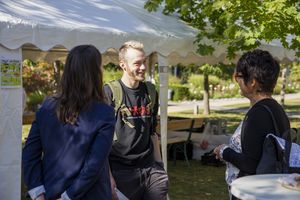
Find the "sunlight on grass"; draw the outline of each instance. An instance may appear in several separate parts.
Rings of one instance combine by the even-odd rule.
[[[186,118],[192,117],[213,118],[226,119],[227,123],[227,127],[226,132],[228,133],[232,133],[236,128],[245,115],[245,113],[233,111],[236,109],[237,110],[247,110],[249,107],[249,103],[240,103],[242,104],[237,104],[227,105],[223,107],[230,108],[232,109],[230,110],[218,111],[211,111],[211,113],[208,117],[202,114],[196,115],[193,114],[193,110],[187,110],[182,112],[174,113],[170,113],[169,116],[173,116],[188,117]],[[300,99],[294,99],[290,100],[286,100],[284,108],[287,113],[291,114],[295,114],[300,115]],[[300,128],[300,119],[298,118],[290,117],[291,127],[298,128]],[[199,112],[203,112],[203,110],[201,111]]]
[[[31,127],[31,125],[23,125],[22,128],[22,141],[24,142],[28,135],[29,131]]]

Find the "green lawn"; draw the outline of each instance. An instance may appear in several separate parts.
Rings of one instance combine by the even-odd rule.
[[[227,107],[232,109],[230,111],[226,110],[222,111],[211,111],[211,114],[208,116],[204,116],[203,114],[195,115],[193,114],[193,110],[188,110],[183,112],[177,113],[170,113],[170,116],[191,117],[216,118],[225,119],[227,122],[227,131],[228,133],[232,133],[236,128],[245,115],[244,113],[235,111],[236,110],[247,110],[249,107],[249,103],[245,103],[241,104],[236,104],[223,106]],[[294,99],[290,100],[286,100],[284,108],[287,113],[300,115],[300,99]],[[298,128],[300,128],[300,119],[298,118],[290,117],[291,127]],[[204,111],[200,110],[200,113]]]
[[[171,200],[224,200],[228,199],[227,185],[224,179],[225,170],[224,166],[220,167],[206,166],[201,165],[199,161],[193,160],[190,162],[191,166],[187,166],[185,161],[178,161],[175,167],[172,162],[168,162],[168,172],[170,183],[169,191],[169,195]]]
[[[202,166],[199,161],[192,160],[189,168],[184,161],[177,161],[177,165],[175,167],[172,162],[168,162],[168,171],[170,182],[170,186],[169,195],[171,200],[199,200],[197,199],[206,200],[222,200],[228,199],[227,186],[224,180],[225,167],[218,167]],[[235,129],[244,116],[244,113],[237,112],[231,111],[213,111],[209,118],[219,118],[226,119],[227,123],[227,132],[232,133]],[[300,99],[294,99],[286,102],[285,110],[289,113],[293,113],[300,114]],[[179,113],[172,113],[172,116],[190,117],[193,116],[193,110]],[[300,128],[300,120],[296,118],[290,118],[292,127]],[[31,125],[24,125],[23,128],[22,139],[26,138]],[[247,108],[249,104],[230,105],[236,109]],[[205,117],[202,115],[197,115],[200,117]],[[22,200],[26,199],[23,196]]]

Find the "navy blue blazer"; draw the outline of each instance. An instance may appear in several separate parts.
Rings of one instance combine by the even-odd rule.
[[[48,98],[43,104],[36,114],[36,119],[33,123],[22,154],[22,162],[25,182],[29,190],[43,185],[45,189],[45,197],[50,200],[58,198],[65,190],[70,199],[76,199],[93,200],[97,199],[102,200],[111,199],[111,187],[110,182],[108,156],[111,148],[114,131],[115,121],[114,109],[105,103],[94,102],[86,109],[80,113],[77,121],[74,125],[61,123],[57,118],[55,109],[56,103],[55,98]]]

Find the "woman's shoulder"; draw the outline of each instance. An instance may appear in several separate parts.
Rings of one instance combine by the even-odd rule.
[[[93,104],[94,107],[98,109],[104,109],[110,111],[115,109],[107,103],[106,102],[94,101]]]
[[[105,102],[94,101],[89,107],[88,111],[90,112],[101,113],[103,115],[114,115],[115,113],[115,112],[114,108]]]
[[[270,111],[275,118],[275,119],[279,119],[286,120],[288,119],[283,107],[274,99],[265,99],[258,102],[249,110],[247,114],[247,118],[251,118],[254,117],[262,121],[269,119],[271,119],[270,116]]]
[[[274,99],[272,98],[267,98],[269,99],[265,99],[258,102],[258,103],[253,106],[256,110],[258,109],[262,109],[268,112],[267,110],[268,108],[275,113],[278,112],[284,112],[284,110],[282,106]]]
[[[271,110],[274,109],[282,109],[282,107],[275,99],[271,98],[267,98],[267,99],[260,100],[260,101],[253,105],[252,109],[249,110],[266,110],[266,107],[270,108]]]
[[[114,125],[115,121],[115,113],[113,107],[110,106],[103,102],[94,101],[85,109],[80,113],[80,118],[82,121],[86,121],[89,123],[99,124],[100,125],[104,123],[110,123]]]
[[[41,105],[39,110],[43,111],[44,110],[52,110],[56,108],[57,100],[58,99],[53,96],[48,96],[50,97],[46,97]]]
[[[279,109],[276,107],[281,106],[275,101],[277,100],[271,99],[263,99],[253,105],[249,110],[246,115],[246,119],[247,118],[254,116],[256,119],[256,117],[263,118],[269,115],[268,111],[266,107],[270,108],[268,109],[274,110],[274,108],[276,108],[275,110]]]

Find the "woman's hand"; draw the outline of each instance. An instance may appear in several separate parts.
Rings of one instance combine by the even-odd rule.
[[[223,144],[218,146],[214,149],[214,154],[216,155],[216,159],[217,159],[221,160],[222,158],[220,154],[220,150],[226,146],[227,145]]]
[[[37,200],[45,200],[45,197],[43,192],[42,194],[41,194],[36,198],[34,199]]]

